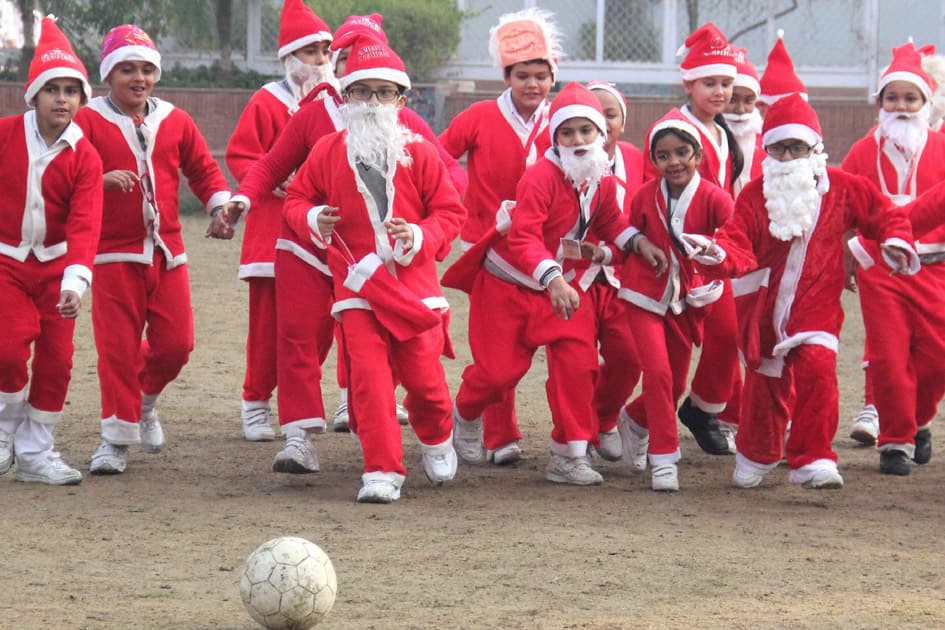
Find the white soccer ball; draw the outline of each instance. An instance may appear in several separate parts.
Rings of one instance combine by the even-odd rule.
[[[250,615],[264,627],[273,630],[305,630],[320,622],[332,607],[337,593],[336,576],[331,560],[320,547],[304,539],[296,537],[280,537],[264,543],[249,555],[240,578],[240,590],[243,603]]]

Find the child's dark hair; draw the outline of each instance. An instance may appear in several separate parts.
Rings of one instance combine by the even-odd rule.
[[[649,150],[651,161],[655,164],[655,146],[660,139],[668,135],[674,135],[679,139],[692,147],[695,154],[701,154],[702,149],[699,140],[684,130],[676,127],[664,127],[651,136]]]
[[[504,75],[506,79],[510,78],[512,70],[515,65],[533,65],[542,64],[546,66],[550,72],[552,72],[552,68],[550,63],[544,59],[533,59],[506,66],[504,68]]]
[[[741,174],[744,167],[744,156],[738,143],[734,135],[722,114],[716,114],[714,118],[715,122],[724,132],[732,161],[732,171],[729,178],[729,183],[733,185],[738,179]]]

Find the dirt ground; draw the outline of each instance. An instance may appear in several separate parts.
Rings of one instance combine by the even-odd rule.
[[[454,483],[432,488],[421,473],[416,439],[404,430],[408,479],[401,500],[391,506],[356,505],[361,463],[356,443],[345,433],[316,437],[322,472],[311,476],[277,475],[269,467],[280,444],[243,442],[238,424],[247,290],[236,278],[239,244],[203,240],[203,219],[186,221],[198,345],[181,377],[167,390],[159,406],[169,445],[157,456],[133,452],[126,474],[114,477],[86,477],[79,487],[57,488],[14,482],[12,472],[0,478],[0,531],[5,532],[0,574],[0,628],[254,628],[239,599],[239,574],[246,556],[261,542],[280,535],[298,535],[318,543],[330,554],[337,572],[339,596],[324,625],[339,628],[374,628],[857,627],[945,627],[943,540],[945,467],[938,456],[905,479],[879,475],[877,453],[845,438],[850,418],[860,402],[862,327],[855,299],[845,298],[849,317],[840,353],[841,429],[835,442],[847,487],[839,491],[812,491],[789,485],[783,467],[772,473],[761,488],[740,492],[729,485],[733,458],[704,456],[682,427],[681,492],[670,496],[649,491],[649,481],[614,464],[600,464],[606,483],[596,488],[561,487],[542,481],[550,424],[543,384],[545,369],[540,355],[518,393],[527,459],[517,468],[461,467]],[[77,329],[74,379],[57,441],[65,459],[85,472],[99,435],[98,392],[88,302]],[[465,341],[465,296],[450,293],[458,359],[446,364],[453,391],[470,356]],[[334,357],[326,364],[325,407],[335,409]]]

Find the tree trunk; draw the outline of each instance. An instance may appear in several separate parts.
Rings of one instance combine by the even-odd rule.
[[[229,73],[232,69],[232,33],[233,11],[233,0],[215,0],[216,12],[216,27],[218,39],[220,56],[221,68],[224,72]]]
[[[35,25],[34,14],[35,0],[17,0],[16,4],[21,16],[23,27],[24,44],[21,53],[20,61],[17,71],[17,76],[19,80],[26,81],[28,77],[29,66],[35,53],[34,35]]]

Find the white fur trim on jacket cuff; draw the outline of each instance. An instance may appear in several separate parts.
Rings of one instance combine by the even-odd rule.
[[[413,244],[409,250],[405,249],[401,241],[397,240],[394,245],[394,261],[403,266],[409,265],[422,247],[423,241],[423,233],[419,225],[413,224],[408,224],[413,233]]]
[[[912,245],[899,238],[890,238],[883,242],[883,245],[896,247],[906,251],[909,259],[909,267],[907,275],[915,275],[921,268],[921,263],[917,254]],[[895,268],[895,260],[883,250],[882,254],[885,261],[890,268]]]
[[[874,265],[875,261],[872,257],[866,250],[860,240],[859,236],[855,236],[846,241],[851,254],[860,266],[864,269],[868,269]]]
[[[320,233],[317,222],[318,216],[329,206],[323,205],[319,205],[311,208],[308,212],[306,218],[308,226],[312,233],[311,238],[312,242],[320,249],[326,249],[331,242],[331,236],[323,237]]]
[[[242,203],[244,205],[244,209],[243,214],[249,212],[252,206],[251,200],[246,195],[238,193],[232,196],[229,201]],[[243,218],[242,214],[240,218],[241,219]]]
[[[615,244],[622,249],[626,250],[628,242],[635,236],[641,233],[640,230],[633,226],[629,226],[616,237]]]
[[[91,283],[92,279],[92,271],[83,265],[68,265],[64,271],[60,291],[74,291],[81,298]]]
[[[545,259],[538,264],[532,274],[533,279],[540,284],[546,273],[552,269],[557,268],[560,274],[562,272],[561,267],[554,259]],[[542,286],[547,287],[547,283]]]
[[[356,293],[360,292],[366,282],[372,277],[374,273],[384,263],[376,253],[371,253],[364,257],[349,269],[348,275],[343,282],[343,286]]]
[[[613,258],[613,251],[610,245],[605,244],[601,243],[601,248],[604,252],[604,256],[603,260],[598,264],[602,265],[611,265]]]
[[[709,305],[717,301],[721,298],[725,284],[719,280],[714,280],[708,284],[695,287],[689,290],[685,298],[687,304],[694,307],[699,308]]]
[[[206,205],[206,210],[209,215],[216,207],[223,205],[230,200],[232,194],[228,191],[218,191],[211,196]]]
[[[680,239],[684,245],[688,255],[697,249],[703,249],[712,244],[712,239],[700,234],[696,234],[682,233]],[[716,254],[714,255],[701,254],[694,256],[694,260],[705,265],[717,265],[722,263],[726,257],[726,252],[716,244],[715,246]]]

